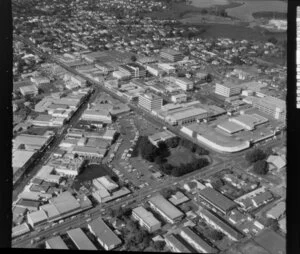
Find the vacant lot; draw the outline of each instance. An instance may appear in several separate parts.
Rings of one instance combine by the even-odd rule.
[[[175,166],[179,166],[181,164],[186,164],[192,162],[195,158],[196,160],[196,156],[188,150],[186,148],[182,147],[177,147],[179,148],[172,149],[170,150],[171,154],[168,158],[168,162],[173,165]]]
[[[232,8],[227,9],[226,11],[228,15],[239,19],[245,21],[251,21],[255,20],[251,13],[262,12],[279,12],[286,13],[287,11],[287,4],[286,2],[278,1],[258,0],[260,1],[250,0],[243,0],[244,4],[240,6]]]

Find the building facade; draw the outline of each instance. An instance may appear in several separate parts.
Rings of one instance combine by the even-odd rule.
[[[154,94],[150,93],[145,93],[147,94],[140,95],[139,98],[139,106],[140,106],[145,109],[149,111],[161,109],[163,103],[163,99],[160,97]]]

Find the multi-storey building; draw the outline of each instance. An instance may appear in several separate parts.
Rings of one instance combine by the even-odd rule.
[[[241,92],[241,87],[236,85],[226,84],[222,84],[216,83],[215,89],[215,93],[221,95],[225,97],[230,97],[234,95],[240,94]]]
[[[163,101],[164,100],[160,97],[152,93],[146,93],[139,96],[139,105],[144,108],[148,110],[149,111],[160,109],[161,109]]]

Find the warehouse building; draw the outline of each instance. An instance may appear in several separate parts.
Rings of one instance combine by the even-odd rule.
[[[161,195],[156,195],[158,196],[151,197],[148,202],[153,210],[157,211],[166,221],[172,224],[173,224],[179,221],[183,218],[184,214],[172,204]]]
[[[91,232],[92,233],[96,236],[99,243],[103,246],[106,251],[114,249],[119,246],[122,242],[117,236],[106,224],[101,218],[97,218],[99,219],[94,220],[88,224],[88,227]]]
[[[144,207],[140,206],[141,207],[134,208],[132,211],[132,217],[137,220],[142,227],[144,227],[151,233],[161,228],[161,222],[156,219],[151,212],[147,211]]]
[[[163,103],[163,99],[160,97],[152,93],[144,93],[146,94],[139,95],[139,106],[140,106],[145,109],[149,111],[161,109]]]
[[[110,114],[107,110],[95,109],[88,109],[82,114],[81,119],[83,120],[90,121],[101,122],[109,124],[112,123],[112,118]]]
[[[181,253],[194,253],[195,251],[184,241],[178,236],[174,234],[169,234],[164,237],[167,247],[172,251],[170,252]]]
[[[45,222],[47,222],[48,218],[47,214],[42,210],[39,210],[28,214],[27,215],[27,219],[29,226],[30,224],[33,229],[36,226]]]
[[[47,249],[69,249],[63,240],[60,236],[56,236],[56,237],[51,238],[45,241],[46,250]]]
[[[231,200],[226,197],[222,194],[212,188],[208,187],[204,189],[199,191],[199,196],[207,202],[216,209],[224,214],[226,214],[231,210],[237,206],[237,204]]]
[[[217,125],[218,128],[230,134],[232,134],[245,130],[243,129],[245,128],[240,125],[234,122],[232,122],[228,120],[228,121],[223,122]]]
[[[240,94],[241,92],[241,87],[237,85],[229,84],[222,84],[216,83],[215,89],[215,93],[221,95],[225,97],[229,97]]]
[[[21,89],[19,89],[22,95],[24,96],[28,95],[35,96],[38,94],[38,89],[35,85],[32,85],[28,86],[23,86],[19,88]]]
[[[93,180],[93,182],[97,182],[96,181],[100,183],[104,188],[110,192],[111,192],[118,188],[119,187],[118,184],[117,184],[108,176],[103,176]]]
[[[269,210],[266,214],[266,215],[268,218],[272,218],[277,220],[285,214],[286,206],[285,202],[280,202],[277,204]]]
[[[70,238],[74,243],[79,250],[97,250],[97,249],[94,245],[89,239],[86,235],[80,228],[75,228],[77,229],[74,229],[67,231],[67,233]]]
[[[239,239],[243,238],[243,234],[226,222],[220,218],[212,212],[208,210],[201,207],[200,207],[197,213],[201,218],[205,219],[206,222],[215,228],[215,229],[220,231],[229,237],[231,240],[236,241],[241,240]]]
[[[184,125],[191,124],[199,120],[201,120],[207,117],[208,116],[208,112],[205,110],[201,108],[197,108],[191,107],[193,108],[183,108],[180,110],[175,111],[177,112],[170,112],[165,118],[167,122],[172,125]]]
[[[218,250],[212,247],[199,236],[188,227],[183,227],[180,232],[180,236],[187,242],[196,250],[200,253],[216,253],[217,251]]]
[[[229,121],[237,124],[248,130],[254,130],[256,127],[257,126],[265,123],[268,122],[268,119],[261,116],[257,114],[253,114],[249,115],[248,114],[244,114],[233,118],[230,118]]]

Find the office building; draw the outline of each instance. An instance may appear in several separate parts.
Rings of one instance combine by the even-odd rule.
[[[147,211],[144,207],[140,206],[141,207],[134,208],[132,211],[132,217],[137,220],[141,226],[145,228],[151,233],[161,228],[161,222],[156,219],[151,212]]]
[[[103,246],[106,251],[114,249],[119,246],[122,242],[118,237],[106,224],[101,218],[97,218],[99,219],[94,220],[88,224],[88,227],[92,234],[93,233],[95,235],[99,243]]]
[[[252,98],[252,106],[256,108],[258,108],[258,110],[269,115],[270,115],[276,119],[281,121],[285,121],[286,117],[286,102],[280,99],[274,97],[268,96],[262,98],[258,98],[256,97]]]
[[[229,97],[240,94],[241,92],[241,87],[237,85],[229,84],[222,84],[216,83],[215,89],[215,93],[221,95],[225,97]]]
[[[112,118],[109,112],[110,111],[98,109],[88,109],[82,114],[81,119],[83,120],[90,121],[101,122],[109,124],[112,123]]]
[[[139,96],[139,106],[140,106],[145,109],[149,111],[161,109],[163,103],[163,99],[160,97],[152,93],[146,93]]]
[[[184,214],[172,204],[161,195],[156,195],[158,196],[151,197],[148,202],[149,202],[150,206],[153,210],[157,212],[168,222],[172,224],[173,224],[179,221],[183,218]]]
[[[184,125],[191,124],[195,122],[203,119],[207,117],[208,116],[208,112],[205,109],[192,107],[187,107],[189,108],[182,108],[169,113],[166,117],[165,119],[169,124],[174,125]]]
[[[164,49],[163,48],[160,52],[160,56],[163,58],[168,60],[172,62],[176,62],[181,60],[185,57],[184,56],[181,52],[168,48]]]
[[[173,95],[171,97],[171,101],[175,103],[179,103],[186,102],[187,100],[187,95],[182,93],[183,94],[179,94]]]
[[[146,69],[142,66],[136,63],[130,63],[126,65],[120,65],[118,70],[128,72],[132,75],[130,76],[134,78],[144,77],[146,74]]]

